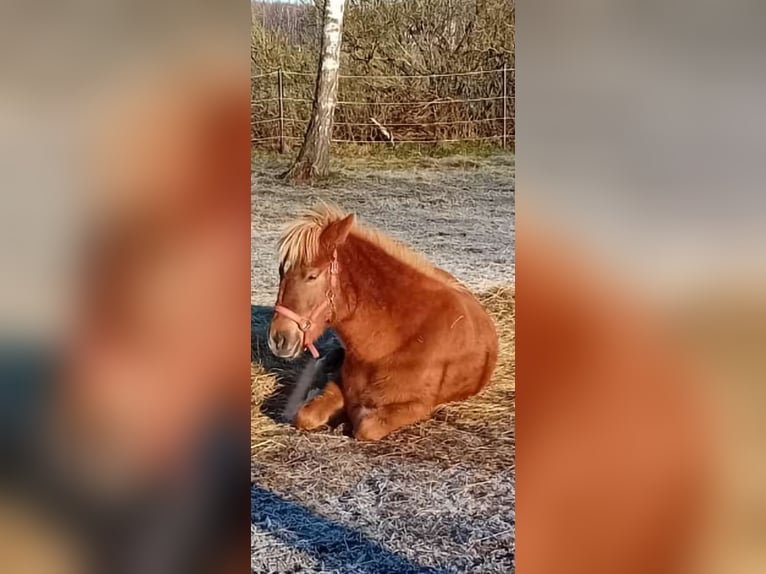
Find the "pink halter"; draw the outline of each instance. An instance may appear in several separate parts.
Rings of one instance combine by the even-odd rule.
[[[339,272],[337,258],[337,250],[334,250],[332,260],[330,264],[330,287],[326,293],[326,298],[311,311],[307,317],[302,316],[286,307],[281,304],[281,292],[279,300],[275,306],[275,312],[284,316],[296,323],[303,334],[303,348],[308,350],[316,360],[319,356],[318,351],[309,336],[316,322],[320,320],[324,312],[330,307],[334,310],[334,301],[335,291],[337,288]]]

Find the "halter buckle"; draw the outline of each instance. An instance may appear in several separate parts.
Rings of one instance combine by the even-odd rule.
[[[300,321],[298,325],[300,330],[305,333],[309,331],[310,330],[312,326],[312,322],[308,319],[305,318]]]

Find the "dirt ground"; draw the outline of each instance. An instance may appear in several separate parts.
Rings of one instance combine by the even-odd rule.
[[[514,162],[511,156],[499,155],[478,159],[451,158],[372,166],[357,160],[321,187],[291,187],[274,178],[287,164],[277,159],[254,162],[252,237],[252,315],[253,335],[251,536],[253,572],[379,573],[513,572],[514,564],[513,317]],[[432,420],[398,432],[378,444],[362,444],[344,435],[342,428],[310,433],[300,432],[279,421],[278,412],[304,364],[278,362],[265,348],[265,337],[277,285],[275,251],[281,225],[318,200],[332,201],[357,214],[363,223],[381,228],[413,246],[473,288],[494,317],[501,335],[501,357],[492,385],[472,401],[441,409]],[[330,334],[319,345],[325,351],[337,344]]]
[[[396,165],[355,162],[322,187],[291,187],[273,178],[287,164],[275,159],[254,161],[252,237],[252,319],[253,341],[251,450],[253,455],[251,497],[252,571],[267,573],[508,573],[514,570],[515,522],[513,408],[514,384],[514,321],[513,262],[514,166],[511,156],[498,155],[474,160],[451,158]],[[359,215],[362,222],[379,227],[413,246],[473,288],[495,320],[500,336],[500,359],[492,383],[483,393],[467,402],[440,408],[433,420],[402,430],[378,443],[360,443],[344,435],[341,427],[306,434],[278,420],[284,401],[304,364],[279,362],[265,348],[265,337],[277,284],[275,246],[281,225],[318,199],[330,200]],[[324,352],[337,344],[331,334],[319,343]]]

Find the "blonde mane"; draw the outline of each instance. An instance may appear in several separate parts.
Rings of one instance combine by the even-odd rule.
[[[324,229],[334,222],[342,219],[348,215],[339,207],[323,203],[306,211],[298,218],[285,226],[279,242],[279,254],[280,264],[289,266],[308,264],[319,255],[320,237]],[[460,282],[447,272],[435,266],[422,255],[378,230],[366,227],[356,222],[351,231],[352,235],[370,242],[408,266],[448,286],[458,289],[466,289]]]

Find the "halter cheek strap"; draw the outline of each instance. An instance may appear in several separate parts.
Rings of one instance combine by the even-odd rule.
[[[310,334],[314,327],[329,307],[334,311],[334,296],[337,289],[339,269],[337,259],[337,250],[334,250],[332,260],[330,266],[330,287],[326,293],[326,298],[311,311],[307,317],[302,316],[279,303],[275,307],[275,312],[278,313],[295,322],[303,334],[303,348],[308,350],[315,360],[319,357],[319,353],[310,337]]]
[[[325,300],[313,310],[308,317],[304,317],[281,305],[275,305],[275,311],[296,323],[303,334],[303,348],[307,349],[315,359],[319,357],[318,351],[310,338],[309,334],[315,323],[322,315],[329,305],[329,301]]]

